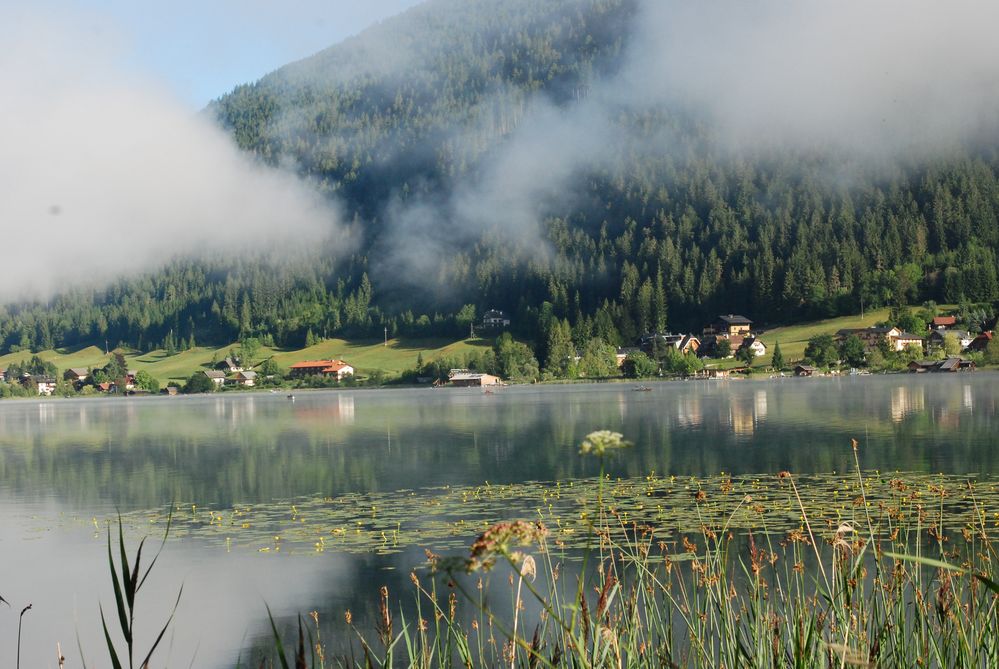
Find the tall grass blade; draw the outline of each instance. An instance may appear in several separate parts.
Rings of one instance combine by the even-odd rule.
[[[277,650],[280,662],[283,669],[290,669],[289,666],[281,638],[276,626],[272,613],[268,605],[265,603],[270,623],[274,637],[276,649]]]
[[[123,669],[113,642],[112,641],[108,629],[103,611],[102,605],[99,605],[101,615],[102,625],[113,669]]]
[[[171,613],[169,617],[161,630],[151,648],[140,666],[144,669],[148,667],[148,664],[152,656],[162,639],[167,629],[172,621],[183,592],[183,585],[181,587]]]

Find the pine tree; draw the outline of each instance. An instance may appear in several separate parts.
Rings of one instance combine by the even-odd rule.
[[[777,371],[781,371],[785,365],[785,361],[780,348],[779,342],[775,342],[772,357],[772,367]]]

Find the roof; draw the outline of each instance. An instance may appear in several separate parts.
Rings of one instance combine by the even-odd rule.
[[[225,374],[220,371],[211,370],[207,370],[203,372],[209,378],[214,380],[217,379],[225,379]]]
[[[490,310],[484,313],[484,318],[502,318],[506,317],[506,313],[500,310]]]
[[[751,346],[757,342],[765,348],[767,346],[759,338],[754,336],[750,336],[743,339],[742,346],[746,347]]]
[[[806,371],[818,371],[818,368],[808,365],[800,364],[795,367],[795,369],[800,369]]]
[[[717,319],[730,325],[751,325],[752,321],[741,315],[727,314],[729,315],[720,315]]]
[[[962,361],[961,357],[950,357],[940,363],[940,369],[943,370],[948,371],[959,368]]]
[[[935,327],[947,327],[951,326],[956,325],[957,320],[957,316],[938,316],[933,318],[931,324]]]
[[[474,372],[461,372],[450,377],[450,381],[461,380],[472,380],[488,378],[497,378],[492,375]]]
[[[243,371],[236,374],[237,377],[241,377],[245,379],[254,379],[257,377],[257,373],[253,371]]]
[[[896,339],[903,339],[918,340],[923,341],[923,336],[914,334],[911,333],[901,332],[897,335]]]
[[[89,375],[89,370],[85,368],[71,368],[67,371],[77,376],[85,376]]]
[[[335,360],[318,360],[316,361],[305,361],[294,364],[290,366],[290,369],[317,369],[321,370],[338,364],[346,364],[341,361]]]

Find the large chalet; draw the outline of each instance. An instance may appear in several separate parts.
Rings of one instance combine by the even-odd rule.
[[[355,371],[352,366],[341,360],[320,360],[316,361],[306,361],[293,364],[290,368],[290,376],[294,378],[300,378],[319,375],[330,377],[334,377],[339,381],[348,376],[353,376]]]

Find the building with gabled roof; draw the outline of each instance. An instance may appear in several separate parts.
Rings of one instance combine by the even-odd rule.
[[[751,330],[752,321],[744,316],[733,314],[719,315],[714,322],[704,328],[703,334],[709,336],[716,336],[726,338],[737,337],[744,337],[749,335]]]
[[[337,380],[341,380],[346,377],[354,375],[355,369],[347,363],[341,360],[317,360],[315,361],[305,361],[293,364],[289,369],[290,376],[294,378],[300,378],[319,375],[326,376],[335,376]]]

